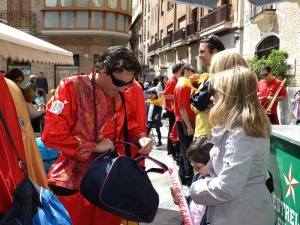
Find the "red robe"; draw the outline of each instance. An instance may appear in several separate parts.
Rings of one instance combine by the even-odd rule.
[[[47,105],[46,116],[46,120],[42,140],[47,147],[51,147],[60,150],[62,154],[51,168],[48,175],[48,184],[75,190],[79,190],[81,178],[84,174],[97,155],[94,151],[96,144],[95,139],[99,141],[104,137],[113,140],[116,134],[116,140],[123,140],[124,108],[119,95],[114,98],[107,96],[100,87],[96,85],[96,99],[94,99],[93,92],[93,86],[91,80],[91,76],[78,76],[65,79],[61,83],[53,97]],[[58,196],[68,211],[74,225],[79,225],[83,224],[88,225],[120,225],[120,218],[96,207],[83,198],[79,191],[75,194],[63,197]],[[128,123],[129,135],[129,139],[133,141],[137,141],[145,135],[137,123]],[[95,105],[97,108],[97,120],[98,136],[95,137]]]
[[[2,122],[0,122],[0,152],[1,157],[0,170],[0,213],[6,213],[9,209],[12,203],[12,194],[16,187],[19,182],[25,177],[24,173],[20,171],[16,155],[8,137],[7,133],[4,127]],[[13,140],[22,159],[25,161],[25,156],[23,143],[20,129],[20,125],[12,97],[2,74],[0,72],[0,108],[8,126],[10,132],[13,138]]]

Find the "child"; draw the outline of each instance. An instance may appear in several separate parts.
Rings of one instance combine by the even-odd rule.
[[[150,91],[150,98],[147,103],[148,103],[147,108],[147,134],[149,135],[152,128],[155,128],[157,133],[158,139],[158,144],[156,145],[157,147],[162,146],[161,137],[161,133],[160,128],[162,125],[161,120],[162,106],[161,101],[162,103],[161,98],[159,100],[158,97],[157,93],[154,89],[153,91]]]
[[[194,176],[192,182],[192,183],[198,180],[203,179],[208,176],[208,173],[206,169],[206,165],[209,161],[210,157],[209,153],[213,146],[213,144],[208,141],[205,136],[200,136],[200,137],[194,140],[191,144],[187,150],[186,154],[193,167],[193,169],[197,172]],[[190,195],[186,197],[189,205],[190,211],[190,215],[194,225],[206,224],[206,206],[194,203],[192,200]],[[175,203],[178,204],[176,194],[177,196],[178,191],[177,189],[171,188],[171,193]]]

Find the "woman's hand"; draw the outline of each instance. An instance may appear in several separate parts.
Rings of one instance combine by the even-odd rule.
[[[114,150],[115,147],[113,143],[110,139],[106,138],[104,138],[99,142],[98,142],[94,151],[94,152],[99,153],[103,153],[109,150]]]
[[[145,137],[140,139],[139,138],[139,143],[141,147],[141,149],[139,151],[140,154],[149,154],[151,151],[153,147],[153,140],[149,138]]]

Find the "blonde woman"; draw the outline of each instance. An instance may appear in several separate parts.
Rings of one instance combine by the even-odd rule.
[[[209,120],[210,124],[213,126],[211,142],[215,145],[210,152],[210,160],[207,165],[207,170],[212,178],[205,180],[200,180],[194,183],[191,187],[191,195],[194,202],[208,206],[208,216],[207,221],[212,225],[229,225],[275,224],[275,216],[271,196],[265,184],[267,171],[267,165],[269,160],[271,124],[267,116],[259,102],[257,96],[257,76],[247,67],[237,66],[231,69],[216,74],[210,78],[210,84],[214,91],[213,98],[214,105],[211,110]]]
[[[211,65],[209,70],[210,74],[223,71],[227,69],[229,69],[235,66],[236,65],[240,65],[246,67],[248,67],[247,63],[241,55],[235,51],[231,49],[227,49],[229,50],[225,50],[215,53],[215,54],[212,58]],[[209,115],[211,106],[210,104],[204,111],[200,111],[193,107],[193,111],[195,112],[196,116],[196,123],[195,128],[194,139],[199,138],[197,137],[203,136],[207,137],[209,140],[211,137],[211,131],[212,127],[210,123],[209,122]],[[201,83],[199,88],[197,89],[200,90],[203,86],[204,82],[209,78],[209,73],[205,73],[199,77],[198,80]]]

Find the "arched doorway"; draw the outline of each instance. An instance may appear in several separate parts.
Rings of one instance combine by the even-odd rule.
[[[274,48],[275,50],[279,49],[279,47],[280,39],[276,36],[274,35],[266,37],[262,42],[261,42],[257,48],[257,50],[256,55],[257,55],[259,59],[263,57],[268,57],[268,56]]]

